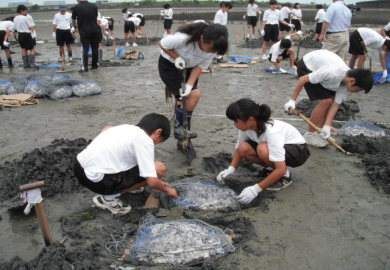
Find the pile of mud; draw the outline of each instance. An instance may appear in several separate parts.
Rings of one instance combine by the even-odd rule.
[[[245,41],[241,41],[240,39],[240,43],[243,42],[243,44],[241,44],[237,47],[244,48],[261,48],[263,45],[264,41],[263,37],[259,37],[261,38],[251,39],[246,39]],[[307,38],[302,40],[301,42],[301,46],[304,48],[307,48],[318,49],[322,48],[322,44],[321,43],[317,41],[313,41],[311,37],[307,37]],[[296,40],[294,40],[294,46],[298,46],[298,41]],[[272,45],[271,41],[268,46],[269,49]]]
[[[59,139],[55,140],[49,145],[40,149],[37,148],[31,152],[24,154],[20,160],[5,161],[0,167],[0,178],[2,182],[0,189],[0,202],[7,200],[19,195],[19,186],[38,181],[45,181],[45,188],[41,189],[43,198],[52,197],[61,193],[70,193],[80,191],[82,187],[74,176],[73,167],[73,162],[76,155],[82,151],[91,142],[81,138],[75,140]]]
[[[99,67],[116,67],[131,66],[132,64],[132,62],[131,61],[127,61],[115,62],[108,60],[103,60],[99,62]]]
[[[347,152],[355,153],[361,157],[363,165],[365,169],[365,174],[368,178],[369,182],[379,191],[390,194],[390,137],[376,138],[369,138],[362,136],[356,137],[347,137],[343,138],[343,142],[341,145]]]
[[[137,45],[140,46],[155,45],[156,43],[162,39],[159,37],[149,37],[149,39],[145,36],[142,37],[138,37],[136,40]],[[115,40],[115,44],[117,47],[120,46],[125,46],[126,44],[125,40],[123,39],[116,38]],[[104,42],[102,42],[102,45],[107,46],[113,46],[113,42],[112,40],[108,40]],[[129,37],[128,41],[130,45],[133,43],[132,37],[130,34]],[[128,47],[130,51],[133,50],[139,50],[138,48],[131,46],[129,47]]]
[[[344,100],[342,104],[341,104],[337,113],[334,119],[336,120],[343,121],[347,121],[357,113],[360,112],[359,106],[358,106],[356,101],[352,100]],[[296,108],[301,112],[307,117],[311,117],[310,116],[313,110],[318,103],[318,101],[311,102],[309,99],[302,99],[297,103]]]

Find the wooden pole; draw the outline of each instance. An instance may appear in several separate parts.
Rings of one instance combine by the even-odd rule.
[[[116,41],[114,38],[113,42],[114,54],[114,56],[116,56]]]

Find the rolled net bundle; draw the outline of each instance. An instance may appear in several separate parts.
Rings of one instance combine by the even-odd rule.
[[[99,85],[98,86],[95,82],[89,81],[83,81],[85,82],[80,82],[75,84],[72,86],[72,90],[74,95],[79,97],[83,97],[100,94],[102,93],[102,90]]]
[[[21,77],[11,77],[10,80],[12,83],[12,88],[7,89],[8,95],[11,95],[20,93],[24,93],[24,91],[26,87],[29,82],[29,78],[28,80],[25,75]]]
[[[166,264],[186,266],[197,265],[209,260],[215,260],[235,251],[235,249],[227,235],[220,229],[197,219],[189,220],[161,221],[149,213],[140,219],[139,227],[135,238],[135,242],[130,246],[130,255],[138,261],[148,264]]]
[[[215,181],[211,181],[204,177],[200,176],[196,176],[191,178],[187,178],[176,182],[170,183],[169,187],[177,190],[179,197],[175,199],[160,192],[160,199],[162,206],[166,209],[170,209],[174,207],[178,207],[182,209],[207,210],[220,210],[225,209],[234,210],[240,207],[239,203],[237,200],[237,195],[231,188],[219,186]]]
[[[0,95],[2,95],[7,94],[7,90],[8,88],[12,83],[10,81],[6,80],[0,80]]]
[[[23,93],[30,94],[35,98],[40,98],[45,96],[45,89],[39,82],[35,80],[31,80],[27,85]]]
[[[339,135],[354,136],[358,136],[362,135],[366,137],[374,138],[387,136],[388,135],[385,129],[376,126],[370,123],[359,121],[356,120],[351,117],[349,121],[337,131],[338,136]]]
[[[72,87],[67,85],[60,85],[62,86],[57,86],[54,91],[52,91],[49,95],[50,99],[55,100],[57,100],[67,98],[72,96]]]
[[[9,95],[13,95],[18,93],[18,92],[13,83],[11,84],[10,84],[6,90],[6,94]]]

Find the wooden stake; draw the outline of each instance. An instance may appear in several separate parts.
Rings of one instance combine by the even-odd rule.
[[[114,52],[114,56],[116,56],[116,41],[114,38],[113,42]]]
[[[149,45],[149,33],[147,31],[147,45]]]

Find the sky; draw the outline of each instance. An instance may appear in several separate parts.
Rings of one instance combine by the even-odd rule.
[[[315,4],[331,4],[333,0],[299,0],[298,2],[302,4],[310,4],[311,2],[315,2]],[[0,0],[0,7],[8,7],[8,3],[11,2],[22,2],[26,0]],[[347,4],[355,4],[356,2],[367,1],[371,1],[369,0],[345,0],[343,1]],[[35,4],[42,5],[45,0],[29,0],[30,3]],[[75,4],[78,2],[75,0],[65,0],[67,4]],[[124,0],[108,0],[111,2],[124,2]],[[90,0],[90,2],[96,2],[96,0]],[[288,0],[284,1],[279,1],[282,2],[287,2]],[[262,1],[256,0],[260,3]],[[294,2],[295,0],[294,1],[290,1],[290,2]],[[131,0],[127,1],[131,2]]]

